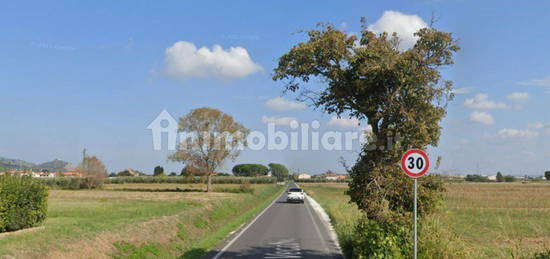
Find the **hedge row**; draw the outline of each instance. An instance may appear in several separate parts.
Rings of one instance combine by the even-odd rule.
[[[47,187],[29,177],[24,177],[5,175],[0,176],[0,232],[14,231],[39,225],[45,220],[47,211],[47,204],[48,192]]]
[[[310,179],[296,179],[293,181],[300,183],[346,183],[351,181],[351,179],[347,179],[331,180],[326,179],[322,178],[312,178]]]
[[[187,184],[206,183],[206,177],[192,177],[170,176],[161,177],[149,176],[130,176],[128,177],[111,177],[105,180],[105,184],[112,184],[135,183],[164,183]],[[263,184],[276,183],[277,179],[272,177],[245,177],[223,176],[216,176],[212,178],[212,184],[242,184],[246,183],[257,184]]]
[[[90,176],[91,177],[65,177],[43,178],[34,178],[34,180],[48,186],[49,187],[55,189],[72,190],[85,189],[96,188],[100,188],[103,184],[94,177]]]

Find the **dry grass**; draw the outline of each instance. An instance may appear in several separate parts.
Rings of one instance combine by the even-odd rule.
[[[550,183],[453,183],[447,185],[445,209],[441,216],[454,231],[460,235],[465,242],[471,246],[472,251],[480,257],[491,258],[505,258],[513,256],[517,258],[528,257],[537,252],[550,248],[550,197]]]
[[[183,184],[161,183],[126,183],[122,184],[105,184],[103,189],[108,190],[132,189],[149,189],[153,190],[170,189],[177,189],[175,188],[184,189],[193,189],[206,190],[206,184]],[[224,184],[224,186],[237,186],[236,184],[232,185],[233,184]]]
[[[272,185],[253,185],[257,192],[253,195],[248,194],[190,192],[129,192],[109,190],[82,190],[74,191],[54,190],[50,191],[48,217],[42,227],[2,235],[0,239],[0,258],[12,256],[16,258],[109,258],[116,254],[120,258],[130,257],[141,258],[142,247],[151,248],[154,253],[144,252],[150,257],[176,258],[199,243],[204,248],[208,248],[217,243],[233,225],[243,223],[234,219],[245,220],[241,216],[248,213],[251,209],[265,202],[279,190]],[[135,250],[121,252],[119,244],[127,244]]]
[[[534,253],[550,249],[550,183],[451,183],[446,185],[447,189],[444,205],[439,214],[431,215],[430,219],[442,226],[444,230],[457,236],[463,241],[458,244],[470,258],[532,258]],[[352,221],[358,217],[357,210],[353,205],[348,205],[349,197],[343,193],[347,188],[347,184],[329,183],[310,183],[301,185],[304,189],[318,200],[329,212],[336,222],[343,223]],[[336,230],[345,231],[345,227],[340,229],[337,223]]]
[[[65,190],[50,190],[50,199],[54,199],[61,200],[65,199],[70,200],[78,199],[85,200],[100,200],[104,199],[109,200],[133,200],[156,201],[176,201],[180,200],[193,201],[207,201],[220,199],[234,196],[234,194],[226,193],[219,193],[211,192],[213,193],[191,192],[129,192],[106,190],[81,190],[77,191]]]

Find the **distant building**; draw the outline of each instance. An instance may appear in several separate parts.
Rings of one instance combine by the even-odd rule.
[[[127,169],[117,173],[117,176],[139,176],[139,172],[136,171],[132,169]]]
[[[311,179],[311,175],[304,173],[302,173],[298,175],[298,179]]]
[[[492,175],[487,177],[488,179],[488,180],[492,181],[496,181],[497,180],[497,176],[496,175]]]
[[[325,175],[325,179],[328,180],[334,181],[339,180],[344,180],[348,178],[349,176],[346,174],[339,174],[333,173],[329,173]]]
[[[57,174],[60,176],[69,177],[80,177],[83,175],[78,171],[69,171],[65,172],[61,172]]]

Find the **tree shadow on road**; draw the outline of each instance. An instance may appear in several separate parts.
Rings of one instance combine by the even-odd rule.
[[[200,258],[204,255],[205,255],[207,251],[205,249],[201,248],[195,248],[186,252],[178,258],[181,259],[195,259]]]

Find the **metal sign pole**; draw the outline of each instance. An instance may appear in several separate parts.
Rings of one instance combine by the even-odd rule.
[[[417,259],[417,180],[418,179],[414,178],[414,200],[413,204],[414,210],[414,259]]]

